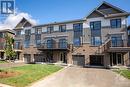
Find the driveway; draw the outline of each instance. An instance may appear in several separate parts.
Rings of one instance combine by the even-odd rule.
[[[73,67],[69,67],[65,69],[48,77],[33,84],[32,85],[31,87],[130,87],[130,80],[126,79],[123,77],[109,70],[103,69],[86,68],[79,68]]]

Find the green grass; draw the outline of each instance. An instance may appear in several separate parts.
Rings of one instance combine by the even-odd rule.
[[[130,70],[126,69],[122,70],[115,70],[115,73],[116,71],[119,75],[120,74],[126,78],[130,79]]]
[[[20,75],[12,77],[4,78],[0,78],[0,83],[2,83],[18,87],[24,87],[28,85],[33,82],[38,80],[55,72],[61,69],[62,67],[57,66],[53,65],[49,65],[35,64],[30,64],[32,65],[27,65],[19,67],[14,67],[7,70],[5,71],[10,71],[22,73]]]
[[[8,63],[5,61],[1,61],[0,59],[0,64],[4,63]]]

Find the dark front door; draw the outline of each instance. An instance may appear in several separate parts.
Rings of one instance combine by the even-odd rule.
[[[97,55],[91,55],[90,58],[90,65],[103,66],[104,65],[103,62],[104,58],[103,60],[103,56]]]
[[[123,57],[121,53],[111,53],[110,55],[110,59],[111,65],[123,65]]]
[[[46,57],[47,62],[53,62],[53,52],[47,52],[47,59]]]
[[[61,55],[60,60],[63,61],[63,63],[67,63],[67,59],[66,56],[67,56],[66,52],[65,52],[61,53],[60,57]]]

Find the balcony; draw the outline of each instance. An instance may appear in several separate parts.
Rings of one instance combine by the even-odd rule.
[[[109,39],[110,40],[107,40],[101,47],[100,45],[101,52],[126,52],[130,51],[130,47],[128,47],[127,43],[129,42],[126,40],[117,40],[113,41]]]
[[[56,42],[58,43],[44,43],[40,45],[37,46],[37,49],[40,50],[44,51],[47,50],[48,51],[49,50],[53,51],[54,50],[64,51],[68,51],[70,49],[70,45],[66,43],[60,43]]]
[[[21,52],[23,48],[22,46],[18,46],[14,45],[14,50],[17,52]]]

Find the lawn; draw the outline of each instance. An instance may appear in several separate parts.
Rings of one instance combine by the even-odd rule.
[[[115,70],[115,73],[116,71],[119,75],[120,74],[126,78],[130,79],[130,70],[126,69],[122,69],[124,70]]]
[[[61,69],[63,67],[53,65],[49,65],[35,64],[30,64],[32,65],[27,65],[23,66],[10,68],[5,70],[0,70],[1,72],[4,71],[4,73],[8,74],[6,73],[10,74],[10,75],[4,78],[1,77],[0,79],[0,83],[2,83],[18,87],[24,87],[35,81],[36,81],[53,73]]]
[[[8,63],[6,61],[0,60],[0,64],[4,63]]]

